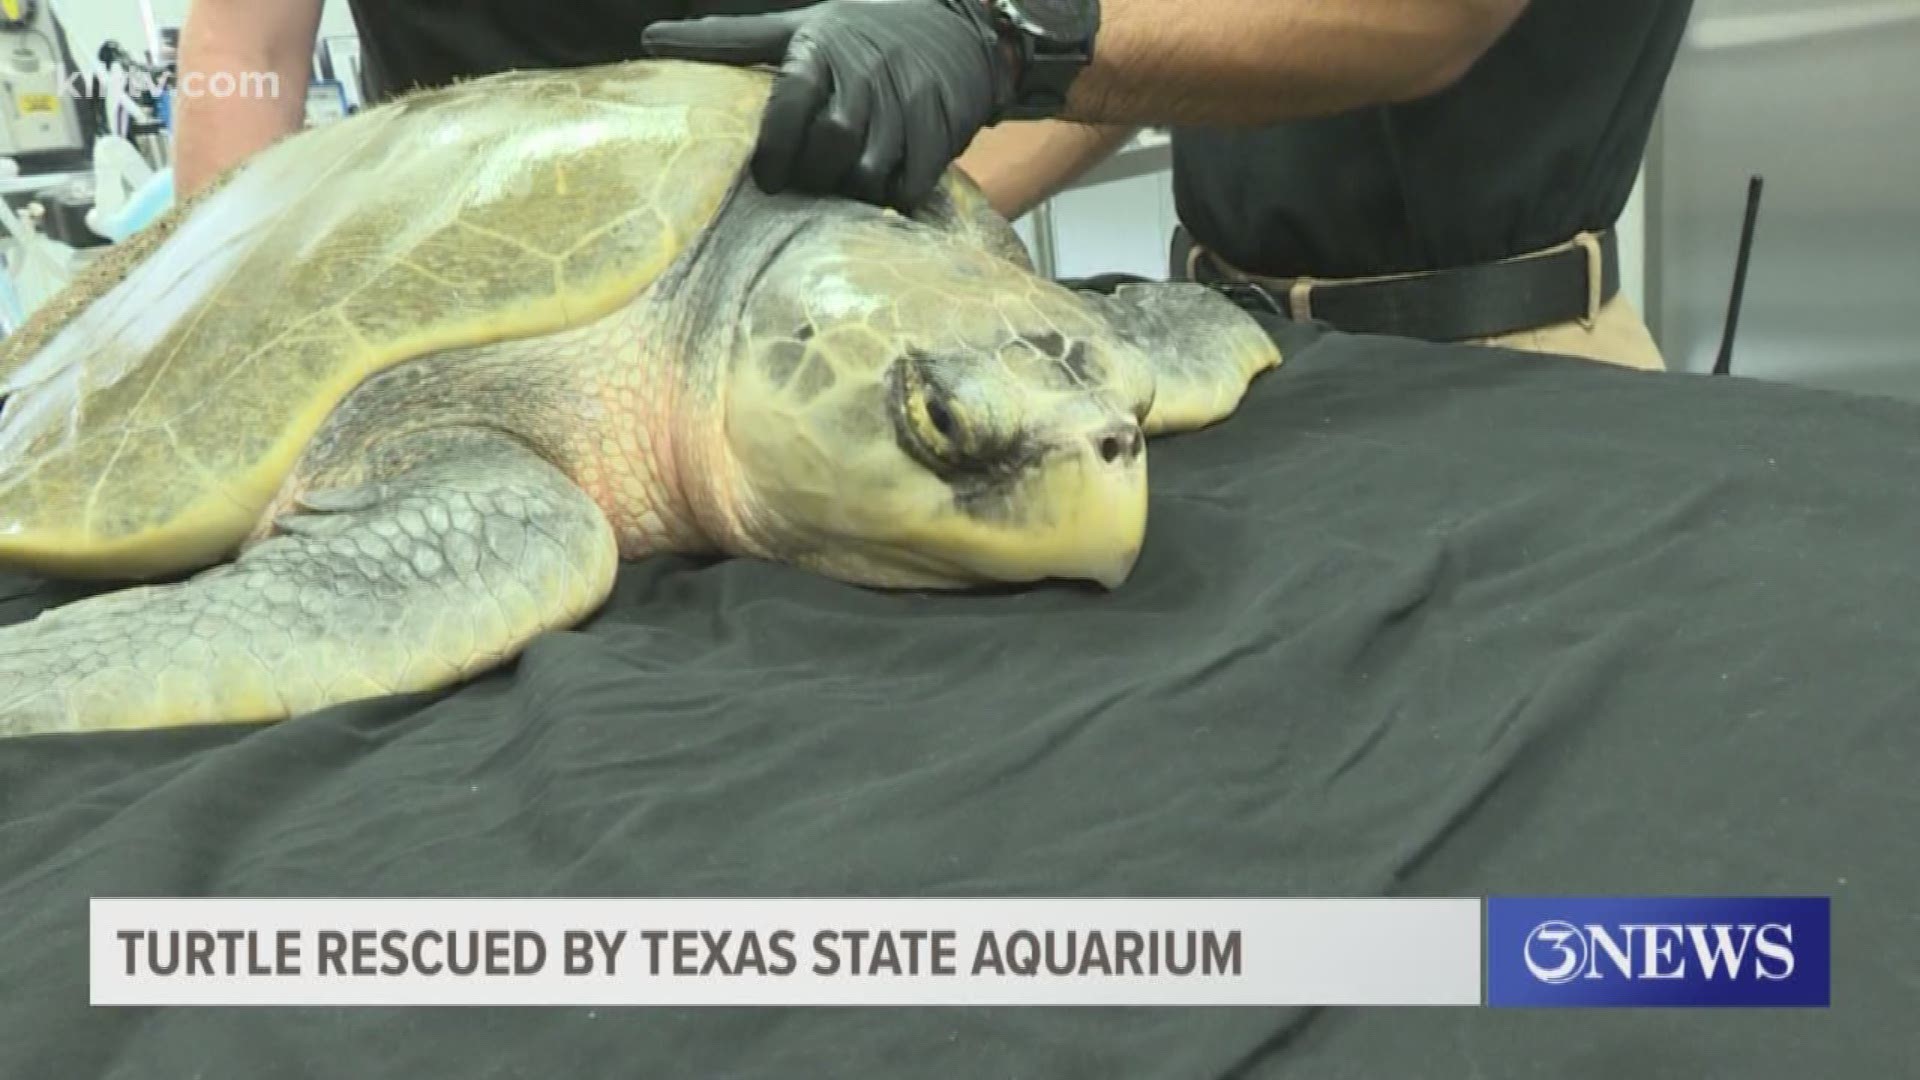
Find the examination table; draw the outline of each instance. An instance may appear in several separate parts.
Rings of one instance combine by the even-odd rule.
[[[275,726],[44,738],[0,745],[0,1076],[11,1080],[343,1078],[1271,1078],[1886,1078],[1912,1075],[1920,1044],[1920,406],[1720,377],[1646,375],[1572,361],[1298,330],[1233,420],[1153,446],[1151,536],[1135,577],[1116,593],[1055,586],[972,595],[881,594],[758,562],[660,558],[626,568],[609,605],[583,629],[542,638],[514,666],[456,691],[361,703]],[[99,895],[380,896],[1463,896],[1538,894],[1808,894],[1833,896],[1833,1008],[1824,1011],[1148,1010],[89,1009],[86,898]],[[0,622],[16,621],[80,590],[0,578]]]

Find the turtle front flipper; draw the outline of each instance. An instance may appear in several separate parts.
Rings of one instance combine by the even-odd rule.
[[[1281,353],[1269,333],[1250,315],[1209,287],[1191,282],[1122,284],[1109,295],[1086,292],[1085,297],[1103,314],[1116,335],[1136,349],[1151,378],[1136,380],[1152,388],[1151,406],[1141,424],[1147,435],[1198,429],[1226,418],[1236,410],[1254,376],[1281,364]]]
[[[598,608],[611,589],[619,559],[614,532],[598,507],[556,468],[510,437],[468,429],[436,429],[381,442],[352,487],[311,490],[278,522],[279,532],[233,561],[179,583],[138,588],[75,602],[0,631],[0,735],[274,720],[358,699],[444,688],[512,657],[539,633],[571,625]]]

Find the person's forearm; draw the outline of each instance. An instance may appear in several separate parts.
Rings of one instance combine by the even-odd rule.
[[[194,0],[183,31],[175,93],[175,181],[178,198],[188,198],[235,165],[304,126],[306,96],[321,9],[320,0]]]
[[[1102,23],[1096,39],[1094,63],[1074,81],[1064,118],[1087,122],[1152,125],[1260,125],[1423,97],[1457,80],[1520,14],[1525,0],[1102,0]]]
[[[178,100],[175,178],[179,198],[189,198],[230,169],[279,140],[301,128],[300,110],[287,108],[286,101],[244,97],[183,96]]]
[[[1021,217],[1121,148],[1137,129],[1129,126],[1090,125],[1057,121],[1009,122],[982,130],[955,164],[979,185],[997,212],[1010,220]]]

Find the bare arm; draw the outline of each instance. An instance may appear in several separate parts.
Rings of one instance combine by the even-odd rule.
[[[1065,120],[1006,124],[983,130],[956,163],[981,186],[1001,215],[1016,219],[1119,149],[1142,124],[1257,125],[1426,96],[1457,80],[1510,26],[1528,0],[1104,0],[1095,63],[1076,80]]]
[[[1261,125],[1427,96],[1457,80],[1511,26],[1528,0],[1104,0],[1094,63],[1075,80],[1065,117],[1078,121],[1129,124]]]
[[[193,0],[182,34],[177,88],[175,184],[181,200],[191,196],[228,169],[303,126],[306,95],[324,0]],[[243,90],[216,97],[212,90],[236,85]],[[258,75],[271,74],[264,94]]]
[[[1060,121],[1005,123],[982,130],[955,164],[981,187],[997,212],[1010,220],[1019,218],[1055,194],[1124,145],[1137,129],[1124,125],[1091,125]]]

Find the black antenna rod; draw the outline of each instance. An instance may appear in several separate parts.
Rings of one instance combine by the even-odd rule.
[[[1744,296],[1748,268],[1764,179],[1757,174],[1750,178],[1743,228],[1740,239],[1732,288],[1721,345],[1712,372],[1717,375],[1730,374],[1733,346]]]

